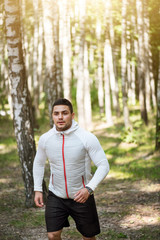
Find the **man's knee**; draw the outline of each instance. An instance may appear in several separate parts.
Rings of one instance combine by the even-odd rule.
[[[96,240],[95,236],[90,238],[87,238],[83,236],[83,240]]]
[[[61,234],[62,230],[54,232],[48,232],[48,239],[51,240],[61,240]]]

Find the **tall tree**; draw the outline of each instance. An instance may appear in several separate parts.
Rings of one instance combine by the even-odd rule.
[[[126,76],[127,72],[127,54],[126,37],[126,28],[127,6],[127,0],[123,0],[122,3],[122,28],[121,45],[121,69],[122,87],[123,109],[123,113],[125,128],[128,128],[130,124],[129,121],[129,113],[127,101],[128,100],[127,95],[127,80]]]
[[[96,28],[97,45],[97,53],[98,57],[97,62],[98,67],[97,72],[97,76],[98,92],[98,99],[100,111],[100,114],[104,113],[104,92],[103,81],[103,77],[102,60],[102,41],[101,37],[102,33],[100,32],[102,32],[101,28],[102,28],[100,19],[99,18],[97,19]]]
[[[79,0],[80,8],[80,44],[79,48],[78,65],[78,70],[77,89],[76,97],[77,103],[78,117],[79,125],[85,128],[85,120],[84,101],[84,52],[85,34],[85,24],[86,6],[86,0],[82,0],[82,1]]]
[[[112,4],[111,0],[107,0],[106,3],[106,14],[105,19],[107,26],[109,29],[109,38],[110,48],[108,48],[112,51],[108,53],[110,59],[109,62],[109,69],[110,85],[111,89],[112,99],[113,108],[118,116],[120,115],[119,97],[118,81],[116,68],[116,64],[115,47],[115,38],[113,22],[112,16],[113,14],[112,8]]]
[[[47,100],[49,112],[50,122],[50,126],[53,126],[51,114],[52,110],[52,105],[55,100],[57,97],[57,89],[56,74],[55,55],[55,48],[53,30],[53,23],[54,19],[53,17],[54,9],[53,9],[56,4],[56,0],[52,1],[53,0],[42,0],[43,14],[44,35],[45,46],[45,50],[46,70],[46,86]]]
[[[35,154],[35,146],[33,129],[32,122],[31,106],[30,95],[28,89],[25,72],[25,67],[23,59],[22,44],[21,40],[20,23],[20,13],[19,0],[5,0],[5,21],[8,52],[9,75],[11,83],[11,91],[13,106],[13,117],[15,133],[18,148],[19,156],[22,167],[22,173],[26,191],[26,206],[31,207],[33,204],[33,180],[32,171],[33,161]]]
[[[87,41],[85,41],[84,50],[84,77],[85,81],[84,82],[84,109],[85,121],[85,125],[86,129],[92,129],[92,114],[91,103],[90,86],[90,82],[88,66],[88,46]]]
[[[156,144],[155,149],[158,151],[160,151],[160,50],[159,53],[159,68],[158,75],[157,90],[157,112],[156,127]]]
[[[71,100],[71,37],[70,28],[71,30],[70,23],[70,1],[66,0],[63,0],[62,3],[63,4],[61,7],[63,10],[62,15],[63,13],[63,85],[64,97]]]
[[[139,97],[140,105],[141,117],[142,119],[145,123],[146,125],[148,122],[148,118],[146,106],[146,98],[145,79],[145,58],[144,39],[144,27],[143,8],[143,4],[142,0],[136,0],[137,12],[138,38],[138,72],[139,90]]]
[[[111,46],[110,41],[108,35],[109,37],[109,31],[107,30],[105,31],[107,32],[106,37],[104,51],[104,75],[105,91],[105,109],[106,121],[109,126],[111,126],[113,125],[112,112],[111,107],[111,103],[110,86],[110,76],[109,71],[110,65],[109,61],[110,63],[111,50]]]

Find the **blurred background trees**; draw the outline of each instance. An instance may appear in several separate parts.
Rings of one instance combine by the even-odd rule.
[[[160,115],[159,111],[160,96],[159,92],[160,70],[160,60],[159,56],[160,46],[160,6],[158,0],[69,0],[16,0],[0,0],[0,27],[1,31],[0,38],[0,115],[10,114],[16,128],[16,121],[23,120],[24,124],[20,124],[21,132],[25,131],[22,126],[26,127],[25,123],[34,124],[34,128],[38,127],[36,119],[48,115],[52,127],[51,106],[55,99],[62,96],[72,100],[79,124],[87,129],[92,129],[93,116],[95,112],[99,113],[99,117],[105,119],[108,126],[113,125],[117,118],[123,115],[125,129],[132,129],[130,121],[130,109],[137,109],[144,124],[148,124],[150,114],[154,114],[157,122],[156,143],[156,149],[160,150]],[[22,113],[17,114],[15,110],[19,99],[23,94],[25,90],[25,100],[20,99]],[[24,115],[25,111],[32,112],[32,115]],[[23,68],[19,68],[17,64],[23,64]],[[19,69],[19,77],[14,73]]]

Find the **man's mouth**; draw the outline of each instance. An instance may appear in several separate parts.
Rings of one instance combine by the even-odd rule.
[[[58,124],[64,124],[66,122],[58,122]]]

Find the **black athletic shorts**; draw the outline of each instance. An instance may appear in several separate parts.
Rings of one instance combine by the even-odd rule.
[[[46,207],[45,212],[45,218],[46,222],[47,232],[52,232],[61,230],[64,227],[69,227],[70,225],[69,226],[68,216],[71,216],[74,220],[76,224],[76,226],[79,232],[85,237],[92,237],[100,233],[100,228],[99,223],[96,206],[95,204],[94,195],[91,195],[85,203],[80,203],[76,202],[72,199],[63,199],[58,197],[50,191],[49,192],[47,199]]]

